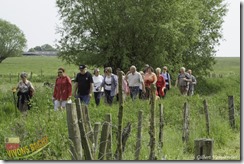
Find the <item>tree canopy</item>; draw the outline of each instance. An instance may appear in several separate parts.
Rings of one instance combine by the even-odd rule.
[[[154,67],[162,67],[166,64],[171,71],[176,73],[182,65],[192,69],[197,74],[204,74],[211,70],[214,63],[215,48],[221,38],[221,28],[226,10],[226,6],[222,0],[189,0],[185,1],[181,0],[125,0],[121,1],[113,0],[104,0],[106,1],[94,0],[89,1],[83,0],[74,0],[70,1],[60,0],[56,0],[63,26],[59,30],[61,37],[58,46],[60,53],[58,55],[69,63],[73,63],[78,65],[81,63],[98,66],[111,66],[114,68],[128,69],[130,65],[135,65],[141,69],[144,64],[148,64]]]
[[[18,56],[22,55],[23,49],[25,48],[26,44],[26,39],[24,33],[15,25],[8,22],[4,20],[0,19],[0,63],[5,59],[9,57]]]

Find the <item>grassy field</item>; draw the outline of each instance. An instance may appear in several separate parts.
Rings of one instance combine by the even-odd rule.
[[[157,134],[156,139],[156,156],[160,159],[163,157],[169,160],[194,160],[194,139],[201,138],[210,138],[214,140],[214,150],[213,152],[215,160],[240,160],[240,62],[240,58],[217,58],[217,63],[214,68],[214,73],[224,75],[221,77],[211,78],[207,77],[199,79],[196,88],[196,94],[192,97],[181,97],[177,88],[172,88],[168,93],[166,99],[156,101],[156,130]],[[68,65],[55,57],[17,57],[4,60],[0,67],[0,100],[2,103],[0,105],[0,143],[0,159],[9,160],[14,159],[9,157],[4,147],[4,138],[9,137],[20,136],[21,147],[32,144],[44,136],[48,136],[50,144],[40,152],[25,159],[30,160],[70,160],[68,132],[66,118],[66,112],[53,112],[53,105],[51,100],[53,88],[43,87],[43,81],[54,82],[58,67],[65,67],[68,75],[72,77],[74,72],[78,72],[77,66],[72,65]],[[123,127],[130,121],[132,125],[131,135],[128,139],[123,159],[128,160],[134,160],[135,147],[137,130],[137,121],[138,113],[141,109],[143,113],[142,147],[140,156],[140,160],[147,160],[149,156],[149,128],[150,106],[148,101],[142,101],[138,100],[133,103],[129,98],[124,105]],[[28,113],[28,117],[24,120],[18,111],[16,118],[11,88],[17,84],[18,79],[17,74],[22,71],[31,72],[37,75],[33,77],[33,83],[36,89],[36,93],[32,103],[33,107]],[[96,107],[93,98],[89,106],[90,115],[92,126],[96,122],[103,123],[106,113],[111,113],[112,117],[113,137],[113,154],[117,145],[116,138],[118,108],[118,102],[111,107],[107,106],[102,102],[101,106]],[[188,103],[190,110],[190,118],[189,141],[186,152],[182,140],[183,115],[182,110],[184,102]],[[165,123],[164,128],[163,149],[160,149],[158,142],[159,114],[158,105],[163,103],[164,111],[164,117]],[[235,130],[230,128],[228,118],[228,95],[234,95],[236,126]],[[205,117],[203,110],[203,100],[207,100],[209,109],[210,119],[210,136],[206,134]],[[10,81],[9,74],[14,74]]]

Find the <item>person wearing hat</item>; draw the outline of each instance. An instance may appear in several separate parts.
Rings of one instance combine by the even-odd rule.
[[[100,88],[101,83],[102,84],[104,78],[101,74],[100,76],[100,70],[97,68],[95,68],[94,71],[93,80],[94,84],[93,91],[96,105],[98,106],[100,104],[100,100],[103,92],[103,87]]]
[[[93,90],[93,79],[91,73],[87,71],[86,65],[80,65],[79,68],[80,72],[76,75],[76,77],[74,81],[74,91],[73,95],[77,98],[80,98],[81,104],[82,102],[86,105],[88,105],[92,96]]]
[[[171,86],[171,78],[169,73],[168,72],[167,66],[164,66],[163,69],[162,74],[165,80],[166,84],[166,86],[164,90],[164,96],[162,97],[165,97],[168,90],[170,90]]]
[[[27,113],[27,110],[30,109],[30,99],[31,99],[34,92],[34,88],[32,84],[28,79],[27,81],[27,76],[28,76],[26,72],[23,72],[20,74],[21,80],[18,84],[16,88],[17,92],[18,99],[17,103],[17,107],[26,117]]]

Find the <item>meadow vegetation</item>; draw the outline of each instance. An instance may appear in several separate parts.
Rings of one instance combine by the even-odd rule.
[[[217,75],[214,77],[199,77],[194,97],[184,97],[180,96],[178,89],[173,87],[168,93],[167,98],[156,101],[156,130],[157,134],[156,139],[156,156],[160,159],[165,158],[168,160],[194,160],[194,139],[201,138],[210,138],[214,140],[214,159],[219,160],[240,160],[240,66],[240,58],[217,58],[217,62],[212,73]],[[66,118],[66,111],[55,112],[53,109],[52,98],[53,89],[42,85],[47,81],[54,83],[57,72],[57,68],[64,67],[71,78],[78,72],[78,67],[74,65],[69,65],[54,57],[41,57],[15,57],[6,59],[0,65],[0,130],[0,159],[7,160],[20,159],[9,157],[4,146],[4,138],[19,136],[21,148],[30,144],[47,135],[50,143],[46,148],[32,156],[25,159],[30,160],[69,160],[71,159]],[[123,127],[130,121],[132,124],[132,130],[123,155],[123,159],[128,160],[134,160],[135,147],[138,121],[138,111],[143,110],[143,118],[142,147],[140,156],[140,160],[147,160],[149,157],[149,136],[148,132],[149,128],[150,106],[148,101],[137,100],[133,102],[128,98],[124,105]],[[21,71],[33,72],[32,81],[36,91],[32,101],[32,109],[28,111],[28,118],[23,118],[19,112],[15,110],[14,96],[11,89],[17,85],[18,75]],[[113,154],[117,145],[116,138],[118,107],[117,101],[111,108],[103,103],[97,108],[92,97],[89,109],[92,126],[96,122],[103,122],[107,113],[111,113],[112,117],[113,135]],[[190,125],[189,144],[186,151],[183,150],[185,146],[182,141],[183,114],[182,110],[184,102],[188,102],[190,109]],[[228,116],[228,95],[234,95],[236,125],[235,129],[230,128]],[[158,139],[159,121],[159,104],[163,104],[164,114],[163,149],[159,149]],[[207,100],[209,109],[210,119],[210,135],[208,136],[206,132],[205,119],[203,108],[203,100]]]

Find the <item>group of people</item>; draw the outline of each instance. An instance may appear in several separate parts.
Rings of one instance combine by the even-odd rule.
[[[164,66],[162,71],[161,68],[156,68],[154,73],[154,69],[150,66],[146,64],[144,70],[138,72],[136,67],[133,64],[130,68],[129,71],[125,73],[118,68],[115,74],[114,74],[111,67],[104,68],[104,75],[100,75],[100,70],[97,68],[94,69],[93,75],[88,71],[86,65],[80,65],[79,68],[80,71],[73,80],[65,74],[65,68],[58,68],[58,75],[55,82],[53,95],[54,109],[55,111],[65,107],[66,103],[71,101],[72,96],[80,99],[81,103],[88,105],[93,94],[94,96],[95,102],[98,107],[103,96],[106,104],[113,105],[114,97],[118,97],[118,74],[120,70],[122,74],[122,88],[123,100],[125,101],[126,97],[130,96],[133,101],[138,98],[141,99],[149,99],[151,92],[150,88],[151,84],[156,84],[156,89],[155,93],[158,98],[164,98],[171,87],[171,78],[166,66]],[[27,105],[31,98],[29,95],[30,90],[32,94],[35,90],[31,82],[27,80],[27,74],[23,72],[21,75],[22,80],[18,84],[17,88],[18,92],[18,107],[21,112],[25,112],[31,107]],[[196,85],[196,78],[192,74],[191,69],[186,72],[184,67],[180,67],[180,72],[176,81],[175,87],[178,86],[182,95],[186,95],[191,96],[194,94],[194,85]],[[75,83],[72,85],[72,81]]]

